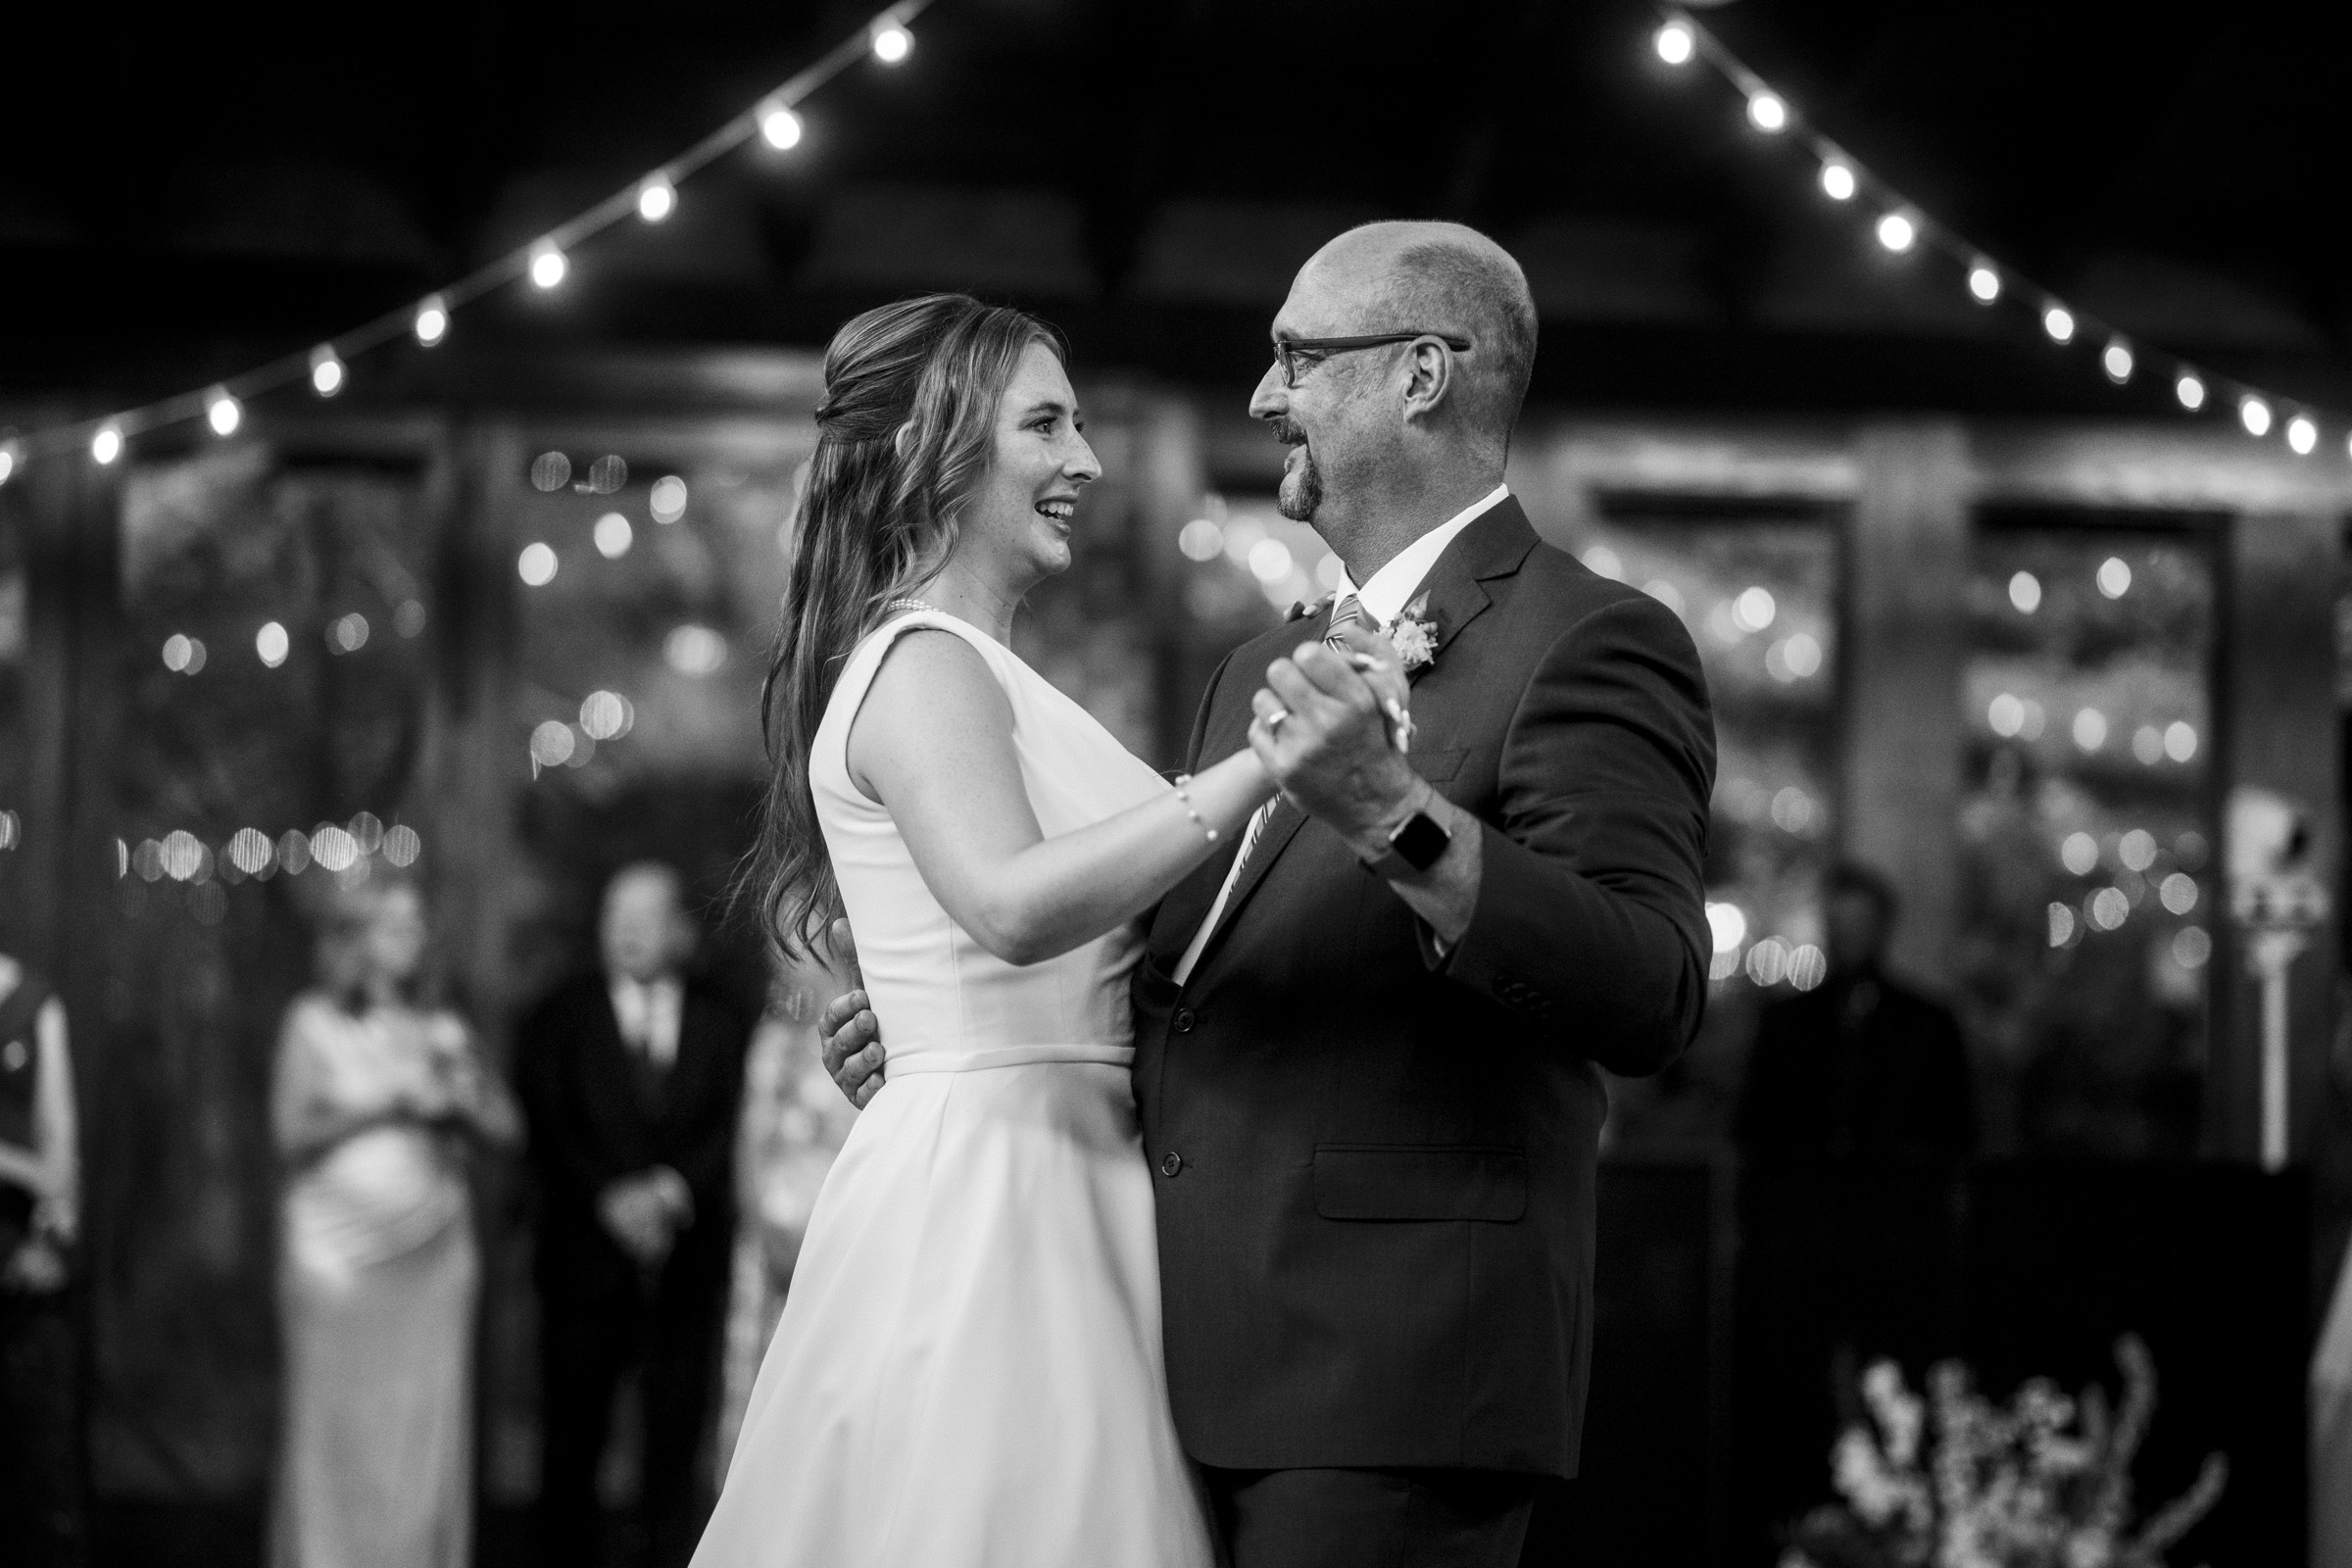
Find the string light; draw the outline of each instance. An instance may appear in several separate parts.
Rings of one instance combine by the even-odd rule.
[[[384,344],[407,330],[418,345],[430,348],[445,340],[456,309],[522,274],[544,289],[556,287],[569,270],[566,251],[634,213],[647,223],[662,222],[677,208],[677,183],[757,136],[780,151],[799,144],[806,128],[795,107],[869,54],[889,66],[908,59],[915,42],[909,25],[931,0],[897,0],[763,98],[754,109],[731,120],[650,174],[557,227],[520,257],[508,252],[416,303],[337,335],[335,342],[277,360],[242,373],[231,382],[245,399],[307,378],[317,396],[334,396],[350,378],[341,353],[355,354]],[[188,392],[114,415],[98,424],[67,423],[35,430],[0,446],[0,484],[30,460],[82,447],[101,466],[120,460],[128,431],[142,431],[195,417],[227,418],[218,387],[212,394]],[[1686,40],[1695,52],[1695,29],[1684,26]],[[243,406],[232,400],[238,423]]]
[[[233,434],[241,423],[242,408],[238,401],[224,389],[217,389],[208,396],[206,411],[208,423],[217,435],[223,437]]]
[[[760,119],[760,132],[768,145],[778,151],[790,150],[801,141],[804,129],[802,119],[790,109],[780,104],[773,104],[762,110]]]
[[[1769,136],[1795,128],[1795,137],[1818,163],[1815,180],[1830,201],[1846,203],[1861,193],[1865,176],[1844,151],[1814,130],[1798,126],[1789,104],[1685,12],[1666,0],[1658,5],[1661,23],[1650,38],[1659,60],[1674,68],[1703,58],[1741,98],[1749,124]],[[1967,292],[1979,305],[1995,305],[2015,281],[1989,256],[1976,252],[1873,179],[1874,195],[1884,194],[1886,203],[1872,225],[1875,239],[1886,252],[1906,253],[1922,242],[1965,264]],[[2084,330],[2105,343],[2098,360],[2103,373],[2118,386],[2131,382],[2148,354],[2095,318],[2082,318],[2052,295],[2026,282],[2026,297],[2038,300],[2036,316],[2049,340],[2064,346]],[[2175,398],[2185,413],[2201,412],[2209,398],[2209,386],[2197,370],[2160,353],[2155,365],[2171,377]],[[2222,389],[2234,397],[2240,422],[2251,435],[2267,436],[2276,418],[2273,400],[2242,383],[2227,382]],[[2283,433],[2290,450],[2305,456],[2317,450],[2321,428],[2313,415],[2298,413],[2287,419]],[[2346,435],[2345,450],[2352,457],[2352,434]]]

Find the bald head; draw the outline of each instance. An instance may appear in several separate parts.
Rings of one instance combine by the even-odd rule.
[[[1365,224],[1338,235],[1301,268],[1298,284],[1348,304],[1354,332],[1424,330],[1466,336],[1474,347],[1461,358],[1464,421],[1474,436],[1497,455],[1506,448],[1527,390],[1538,343],[1537,314],[1522,270],[1507,251],[1480,231],[1452,222],[1396,220]]]

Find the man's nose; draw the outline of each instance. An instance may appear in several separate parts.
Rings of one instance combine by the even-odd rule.
[[[1268,366],[1252,394],[1248,410],[1254,418],[1270,419],[1287,413],[1287,389],[1282,382],[1279,364]]]

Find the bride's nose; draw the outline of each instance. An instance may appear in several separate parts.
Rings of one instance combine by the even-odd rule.
[[[1082,435],[1072,434],[1074,451],[1064,458],[1063,468],[1064,476],[1077,483],[1090,483],[1101,477],[1102,467],[1091,446]]]

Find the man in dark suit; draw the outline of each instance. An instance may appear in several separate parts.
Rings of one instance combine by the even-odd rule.
[[[1840,863],[1824,886],[1830,972],[1817,989],[1777,1001],[1764,1009],[1742,1087],[1735,1135],[1744,1154],[1758,1163],[1814,1164],[1851,1160],[1877,1164],[1947,1164],[1966,1158],[1974,1145],[1973,1092],[1961,1033],[1951,1009],[1888,976],[1884,957],[1899,911],[1894,888],[1883,875],[1860,864]]]
[[[1134,986],[1137,1098],[1156,1189],[1168,1377],[1178,1431],[1206,1475],[1220,1534],[1237,1568],[1364,1563],[1515,1565],[1540,1477],[1576,1474],[1590,1353],[1594,1166],[1606,1102],[1601,1071],[1652,1072],[1686,1048],[1703,1012],[1709,946],[1701,883],[1715,741],[1696,650],[1673,612],[1541,542],[1503,482],[1504,460],[1535,352],[1536,316],[1518,266],[1495,244],[1459,225],[1380,223],[1345,233],[1306,263],[1273,326],[1277,355],[1250,406],[1291,450],[1279,502],[1337,551],[1348,576],[1332,603],[1235,650],[1211,680],[1189,748],[1194,764],[1254,744],[1287,797],[1163,901]],[[1354,662],[1382,634],[1404,655],[1412,682],[1408,753]],[[878,1060],[855,993],[827,1012],[828,1059],[854,1093]]]
[[[733,1151],[749,1026],[727,1000],[684,973],[696,941],[678,872],[663,863],[638,862],[618,872],[606,888],[599,926],[604,967],[560,986],[525,1020],[518,1045],[518,1072],[541,1200],[536,1264],[542,1301],[542,1549],[550,1565],[589,1565],[603,1560],[597,1476],[620,1378],[635,1367],[643,1414],[640,1503],[650,1562],[684,1563],[702,1521],[694,1470],[707,1420],[734,1230]]]

